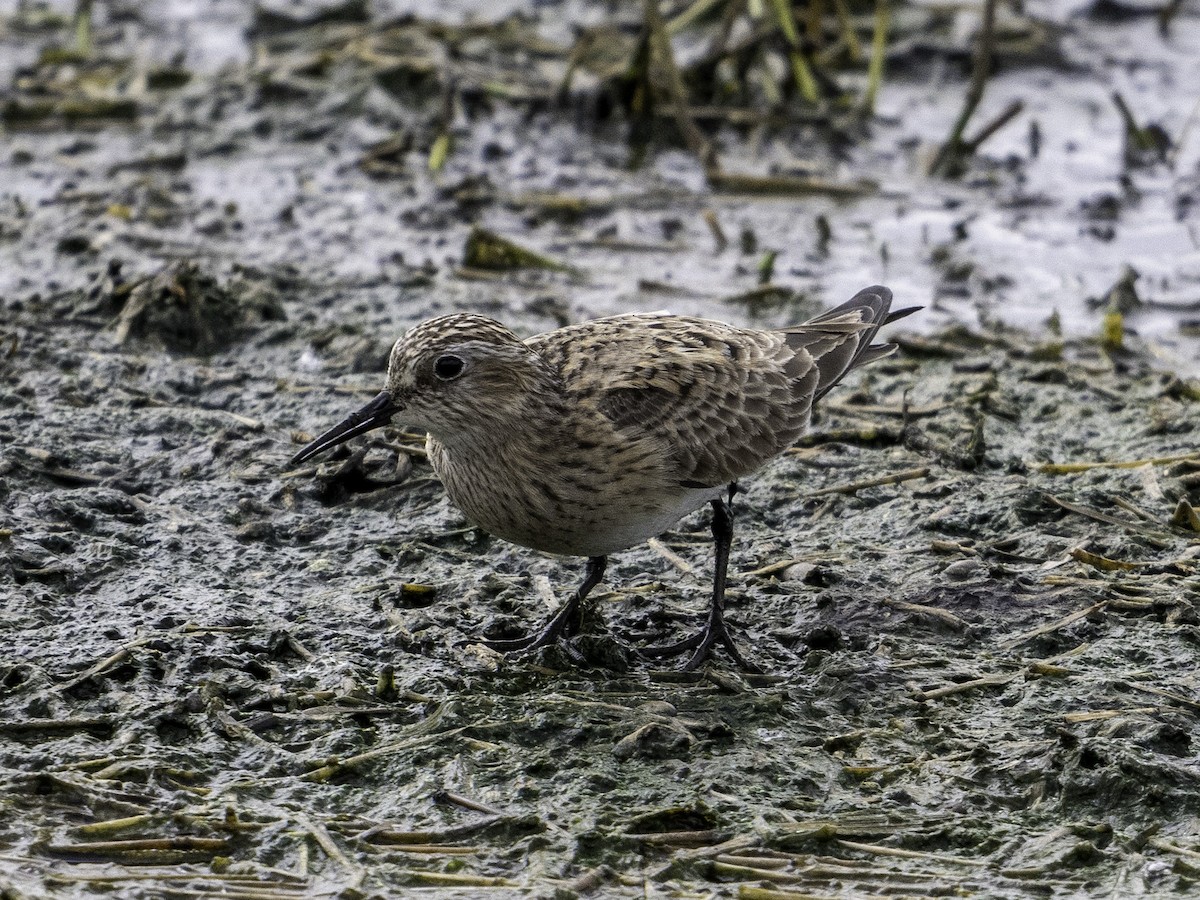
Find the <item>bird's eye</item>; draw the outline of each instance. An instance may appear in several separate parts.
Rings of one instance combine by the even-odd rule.
[[[440,379],[446,381],[452,380],[460,376],[464,370],[465,364],[463,359],[455,355],[448,354],[437,357],[433,368],[435,376]]]

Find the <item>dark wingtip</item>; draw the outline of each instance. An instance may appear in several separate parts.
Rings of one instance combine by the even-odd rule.
[[[839,308],[851,309],[865,304],[870,306],[874,314],[872,318],[881,320],[889,308],[893,298],[893,293],[888,287],[881,285],[873,285],[858,291],[846,304]]]
[[[922,306],[913,306],[890,312],[884,320],[883,324],[889,324],[895,321],[907,317],[925,308]]]

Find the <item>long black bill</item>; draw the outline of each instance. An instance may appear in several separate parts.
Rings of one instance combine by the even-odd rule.
[[[321,435],[297,453],[291,460],[291,465],[295,465],[308,459],[325,450],[342,443],[356,436],[389,423],[395,411],[392,402],[392,395],[387,391],[383,391],[361,409],[352,413],[341,422]]]

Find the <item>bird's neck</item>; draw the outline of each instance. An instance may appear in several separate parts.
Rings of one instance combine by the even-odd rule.
[[[558,396],[556,392],[540,394],[536,397],[528,393],[507,397],[505,401],[485,404],[465,415],[456,423],[448,423],[430,432],[431,436],[457,459],[475,459],[485,463],[492,456],[510,457],[524,453],[531,444],[544,442],[548,434],[554,434],[561,428],[565,415],[558,410]]]

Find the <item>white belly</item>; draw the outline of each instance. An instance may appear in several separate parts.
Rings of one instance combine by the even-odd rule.
[[[559,549],[549,546],[550,542],[535,548],[554,553],[585,556],[603,556],[638,545],[675,527],[682,518],[699,509],[724,492],[724,487],[700,489],[681,489],[682,493],[669,497],[660,497],[652,508],[630,512],[624,516],[619,508],[605,510],[591,521],[573,522],[559,532],[562,543]]]
[[[558,477],[549,472],[527,471],[523,477],[513,475],[519,469],[495,459],[477,458],[467,465],[452,462],[444,446],[433,440],[429,441],[430,461],[453,503],[476,525],[502,539],[541,551],[560,555],[602,556],[633,547],[674,527],[681,518],[695,511],[723,493],[725,487],[687,488],[660,478],[637,477],[617,467],[607,479],[587,482]]]

